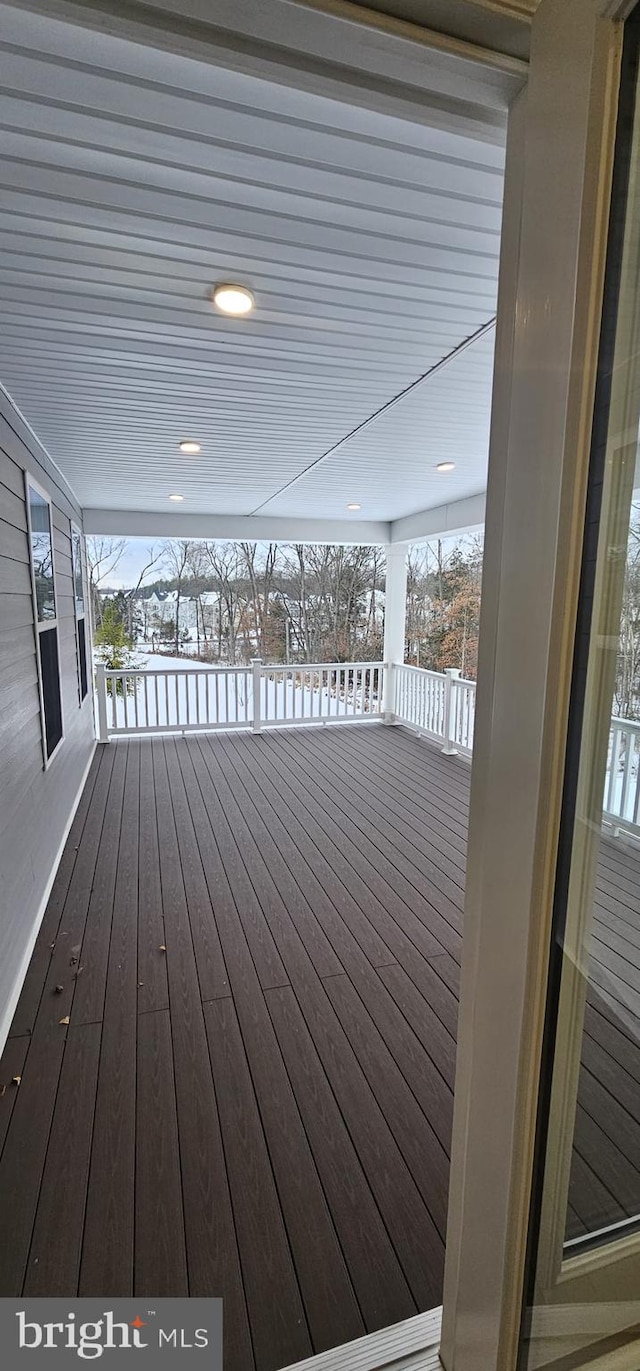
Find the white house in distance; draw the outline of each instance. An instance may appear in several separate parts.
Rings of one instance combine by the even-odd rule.
[[[210,641],[215,635],[220,597],[216,591],[206,591],[197,596],[178,595],[176,590],[162,591],[154,589],[150,594],[139,592],[136,598],[138,631],[141,639],[150,643],[154,638],[167,636],[169,629],[175,633],[177,611],[178,615],[178,636],[188,642]]]

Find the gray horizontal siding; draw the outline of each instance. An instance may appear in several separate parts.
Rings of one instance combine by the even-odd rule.
[[[26,427],[0,392],[0,773],[2,777],[0,796],[0,1036],[15,994],[62,837],[94,745],[91,695],[79,706],[76,660],[70,518],[80,524],[80,511]],[[44,770],[24,488],[26,468],[52,498],[64,739],[49,768]]]

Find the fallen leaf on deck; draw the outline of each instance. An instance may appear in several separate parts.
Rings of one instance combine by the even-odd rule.
[[[167,951],[166,945],[160,945],[159,951],[160,950],[166,953],[166,949]]]
[[[12,1078],[12,1083],[18,1086],[21,1084],[21,1075],[17,1075]]]
[[[65,1016],[58,1022],[62,1025],[69,1025],[70,1021],[70,1017],[69,1016]]]

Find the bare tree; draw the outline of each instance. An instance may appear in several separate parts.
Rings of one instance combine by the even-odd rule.
[[[249,584],[250,602],[252,607],[255,633],[255,644],[258,654],[263,656],[268,655],[270,647],[269,635],[271,602],[273,593],[278,556],[278,545],[270,542],[264,551],[258,544],[242,542],[240,546],[244,560],[246,573]]]
[[[235,664],[238,636],[242,628],[243,614],[247,604],[246,584],[244,577],[246,570],[244,560],[239,544],[228,542],[223,543],[206,541],[203,545],[216,588],[220,597],[220,607],[218,625],[218,649],[221,656],[222,642],[225,641],[227,662]]]
[[[192,540],[189,545],[189,572],[195,583],[193,590],[196,606],[196,637],[199,645],[201,634],[206,645],[207,639],[207,625],[202,596],[204,592],[208,569],[208,563],[206,547],[201,540]]]
[[[87,558],[89,573],[89,588],[94,626],[98,627],[102,620],[102,611],[99,592],[100,586],[112,575],[119,563],[126,549],[126,540],[95,536],[91,536],[86,538]]]
[[[161,555],[163,566],[169,572],[171,577],[176,583],[175,635],[174,639],[175,655],[179,657],[180,649],[180,606],[182,595],[182,587],[190,568],[192,553],[192,546],[189,540],[168,539],[162,544]]]
[[[142,568],[135,585],[125,591],[127,622],[127,629],[130,637],[134,637],[134,618],[136,603],[140,590],[152,569],[158,565],[164,556],[163,546],[157,548],[152,544],[148,549],[148,560]]]

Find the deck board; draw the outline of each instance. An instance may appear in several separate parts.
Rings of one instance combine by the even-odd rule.
[[[338,727],[119,741],[98,749],[63,855],[0,1067],[1,1294],[223,1294],[227,1371],[270,1371],[437,1305],[441,1300],[453,1094],[470,767],[401,729],[345,724]],[[572,1237],[640,1210],[640,1049],[640,853],[629,844],[606,838],[598,870],[591,972],[568,1220]]]

